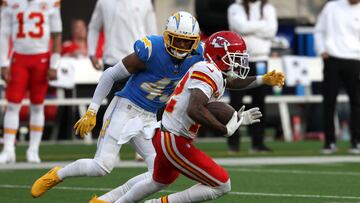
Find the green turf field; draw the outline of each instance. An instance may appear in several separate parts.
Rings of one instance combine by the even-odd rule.
[[[320,150],[323,144],[318,141],[304,141],[291,143],[279,142],[281,141],[267,143],[268,146],[274,149],[274,153],[256,154],[249,153],[250,143],[242,143],[240,152],[235,154],[229,155],[227,152],[227,145],[222,138],[220,141],[212,142],[201,142],[194,144],[199,148],[208,154],[213,157],[258,157],[281,156],[316,156],[320,155]],[[96,145],[90,145],[76,144],[68,145],[60,144],[56,145],[53,144],[49,145],[43,144],[40,150],[42,161],[56,161],[73,160],[81,158],[92,157],[94,156],[96,149]],[[121,159],[130,160],[134,158],[134,152],[130,145],[123,145],[121,152]],[[26,146],[21,145],[16,148],[17,162],[25,161]],[[348,142],[338,142],[337,145],[339,149],[335,155],[347,155],[347,151],[349,147]]]
[[[232,188],[231,193],[213,202],[227,202],[266,203],[329,202],[360,202],[360,164],[352,163],[335,163],[337,164],[307,165],[281,165],[259,166],[226,166],[231,178]],[[145,168],[116,168],[111,174],[104,177],[92,178],[78,178],[66,180],[42,197],[35,199],[31,197],[29,191],[33,181],[48,170],[43,169],[39,170],[0,170],[0,203],[12,203],[45,202],[49,203],[78,202],[87,202],[93,194],[100,195],[130,178],[145,171]],[[307,156],[319,155],[320,142],[303,142],[293,143],[273,142],[268,144],[276,151],[271,154],[248,154],[248,144],[243,144],[243,151],[233,156],[243,157],[272,156],[295,156]],[[42,161],[53,161],[74,160],[78,158],[92,157],[96,146],[75,145],[41,146]],[[200,148],[217,157],[228,157],[225,143],[197,143]],[[195,183],[184,178],[180,179],[163,193],[158,193],[153,197],[159,197],[170,192],[182,190]],[[133,153],[129,146],[124,146],[122,159],[132,159]],[[24,160],[25,146],[18,146],[18,162]],[[339,154],[346,154],[347,143],[339,143],[340,150]]]

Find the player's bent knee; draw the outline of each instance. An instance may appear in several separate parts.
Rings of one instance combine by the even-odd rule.
[[[104,176],[108,174],[110,172],[108,172],[101,167],[98,163],[94,161],[92,165],[92,173],[94,173],[94,176]]]
[[[154,154],[150,155],[149,156],[145,158],[145,161],[147,165],[149,173],[150,172],[152,172],[154,168],[154,161],[156,156],[155,152]]]
[[[44,106],[42,105],[37,105],[31,104],[30,107],[31,114],[43,114],[44,112]]]
[[[18,114],[21,108],[21,103],[11,103],[9,102],[7,106],[7,112],[15,113]]]
[[[158,190],[161,190],[169,186],[167,185],[169,184],[164,184],[154,181],[156,180],[151,179],[152,186]]]
[[[103,172],[104,170],[104,175],[111,173],[112,169],[113,171],[114,166],[115,158],[109,157],[101,159],[95,159],[96,162]]]
[[[73,163],[76,167],[75,170],[79,171],[77,175],[82,176],[103,176],[107,174],[107,172],[98,164],[96,160],[92,159],[80,159]]]

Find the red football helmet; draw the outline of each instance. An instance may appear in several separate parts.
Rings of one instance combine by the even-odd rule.
[[[245,42],[242,37],[235,33],[231,31],[220,31],[213,34],[209,37],[205,43],[204,53],[204,57],[211,62],[215,64],[218,68],[222,70],[223,74],[231,78],[238,78],[245,79],[249,72],[247,48]]]

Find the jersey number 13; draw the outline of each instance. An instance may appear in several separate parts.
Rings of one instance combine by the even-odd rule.
[[[18,25],[18,29],[17,38],[24,38],[28,35],[31,38],[41,38],[44,34],[44,26],[43,28],[44,21],[44,17],[42,13],[38,12],[32,12],[27,16],[25,16],[29,18],[29,20],[36,20],[35,26],[34,30],[32,30],[27,33],[25,33],[24,28],[24,22],[25,22],[24,18],[24,14],[25,13],[21,12],[17,14]]]

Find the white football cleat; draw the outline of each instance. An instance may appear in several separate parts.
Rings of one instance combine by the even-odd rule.
[[[26,154],[27,160],[27,162],[32,163],[40,163],[41,161],[40,156],[39,158],[39,153],[37,151],[31,150],[27,150]]]
[[[337,152],[337,148],[335,144],[333,143],[330,144],[325,146],[321,151],[322,154],[326,155],[335,154],[333,153]]]
[[[15,163],[16,159],[15,151],[6,151],[4,150],[0,155],[0,164],[10,164]]]
[[[358,148],[352,148],[348,150],[348,153],[356,155],[359,155],[360,153],[360,149]]]

